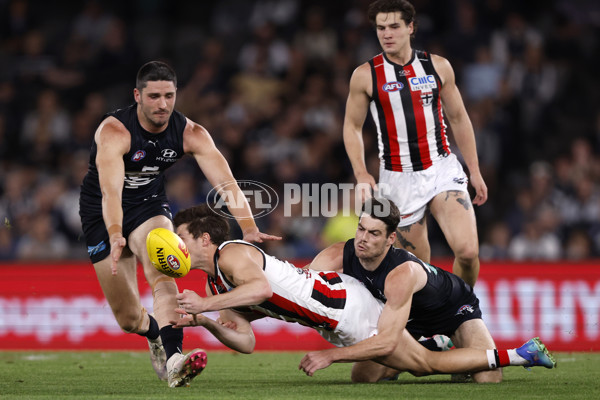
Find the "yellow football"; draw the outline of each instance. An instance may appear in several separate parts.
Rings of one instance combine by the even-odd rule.
[[[183,240],[177,234],[170,230],[163,228],[156,228],[149,232],[146,240],[147,250],[150,260],[156,269],[168,276],[178,278],[185,276],[190,270],[191,262],[189,252]]]

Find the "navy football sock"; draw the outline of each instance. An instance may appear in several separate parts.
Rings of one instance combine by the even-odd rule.
[[[433,351],[442,351],[438,346],[436,342],[433,338],[425,338],[427,339],[422,339],[418,341],[421,345],[427,348],[428,350]]]
[[[147,332],[143,333],[139,333],[139,335],[146,337],[151,340],[154,340],[158,338],[159,334],[159,329],[158,324],[154,317],[150,315],[148,315],[150,320],[149,323],[149,328]]]
[[[160,329],[160,334],[165,352],[168,360],[173,354],[182,352],[183,333],[183,329],[176,329],[169,325],[168,325]]]

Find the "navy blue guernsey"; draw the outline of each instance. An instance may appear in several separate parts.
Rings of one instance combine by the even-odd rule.
[[[393,269],[407,261],[417,262],[427,273],[427,283],[421,290],[413,294],[410,314],[407,329],[411,332],[411,326],[426,326],[437,319],[447,317],[447,306],[453,302],[456,294],[466,292],[472,293],[472,288],[455,275],[432,265],[426,263],[419,259],[411,253],[403,249],[391,247],[379,267],[374,271],[368,271],[363,268],[355,253],[354,239],[350,239],[345,243],[343,258],[343,272],[354,277],[363,283],[373,296],[386,303],[386,298],[384,294],[385,281],[388,275]]]
[[[131,145],[128,153],[123,156],[125,175],[122,197],[122,207],[137,205],[150,198],[165,196],[164,177],[163,172],[171,166],[184,155],[183,144],[183,134],[186,124],[186,117],[178,111],[174,111],[169,120],[167,128],[162,133],[154,134],[146,131],[139,122],[137,115],[137,103],[125,108],[116,110],[105,115],[103,119],[112,116],[119,120],[129,132],[131,137]],[[96,163],[97,146],[94,140],[91,148],[89,165],[89,169],[83,181],[81,192],[85,199],[87,207],[98,207],[97,211],[101,213],[101,201],[102,197]]]

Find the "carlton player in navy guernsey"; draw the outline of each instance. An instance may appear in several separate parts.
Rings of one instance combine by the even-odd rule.
[[[250,243],[238,240],[227,240],[229,228],[225,219],[204,204],[178,212],[174,219],[177,230],[190,252],[191,268],[202,270],[208,275],[206,297],[201,297],[195,291],[187,290],[177,296],[183,318],[172,320],[175,327],[203,326],[225,345],[239,352],[252,353],[256,342],[250,322],[261,317],[277,318],[292,323],[296,322],[315,329],[327,340],[338,347],[354,345],[377,333],[378,323],[384,307],[382,302],[369,294],[368,290],[356,279],[342,273],[301,268],[269,255]],[[506,350],[465,348],[446,352],[433,352],[420,345],[404,328],[397,334],[398,344],[391,354],[380,359],[381,365],[368,361],[357,362],[353,367],[352,380],[356,382],[373,382],[396,375],[400,371],[409,371],[417,375],[488,370],[510,365],[537,365],[517,355],[517,349]],[[449,306],[460,297],[460,289],[456,294],[442,283],[453,279],[449,273],[448,277],[430,280],[422,292],[441,302],[449,294]],[[536,364],[552,367],[552,362],[542,344],[535,342],[526,348],[545,362]],[[220,321],[215,321],[201,314],[206,311],[220,311]],[[311,376],[314,372],[313,363],[301,364],[300,368]],[[419,261],[401,249],[401,258]],[[436,295],[430,289],[444,291]],[[434,300],[433,307],[440,307]],[[470,319],[467,315],[459,320]]]
[[[489,349],[495,347],[493,339],[482,319],[479,301],[473,292],[473,288],[457,276],[424,262],[405,250],[392,247],[396,237],[395,228],[400,217],[400,212],[393,202],[386,199],[370,198],[363,205],[355,238],[335,244],[322,251],[311,263],[310,268],[317,270],[332,270],[350,275],[361,281],[374,296],[386,303],[379,319],[377,336],[338,352],[310,353],[307,363],[326,364],[337,361],[371,359],[389,355],[397,345],[401,333],[405,328],[416,338],[442,334],[450,337],[457,348],[468,348]],[[501,370],[477,372],[473,377],[476,382],[499,382],[502,378]],[[364,374],[376,374],[376,370],[367,369]]]
[[[487,188],[480,172],[473,128],[456,85],[453,69],[446,58],[411,48],[411,40],[416,31],[415,9],[406,0],[378,0],[369,5],[368,18],[375,28],[383,52],[358,67],[351,77],[343,130],[344,143],[358,184],[362,187],[363,198],[370,195],[363,190],[369,187],[394,201],[400,210],[401,218],[397,232],[397,244],[428,262],[430,257],[426,218],[428,211],[435,218],[455,256],[453,271],[473,287],[479,273],[478,242],[473,204],[482,205],[487,201]],[[369,109],[377,130],[380,165],[378,186],[366,167],[362,130]],[[468,179],[460,163],[451,151],[448,139],[446,120],[450,123],[454,137],[468,168],[471,184],[476,192],[472,203],[467,190]]]
[[[242,228],[245,240],[258,241],[277,238],[260,232],[256,226],[249,206],[230,171],[229,165],[215,145],[206,129],[174,110],[177,85],[176,73],[165,63],[153,61],[142,66],[138,72],[134,92],[135,104],[107,114],[97,129],[91,150],[89,168],[81,187],[80,212],[88,252],[105,296],[121,329],[128,333],[136,333],[148,339],[153,367],[161,379],[168,380],[169,386],[187,386],[192,378],[204,368],[206,354],[199,350],[182,355],[182,330],[174,330],[168,322],[175,317],[177,288],[174,279],[162,274],[151,265],[146,249],[146,235],[155,228],[173,229],[169,204],[166,196],[163,172],[186,154],[192,154],[211,185],[228,191],[232,199],[243,199],[229,209]],[[136,277],[137,261],[143,265],[144,273],[153,293],[153,316],[149,315],[140,302]]]

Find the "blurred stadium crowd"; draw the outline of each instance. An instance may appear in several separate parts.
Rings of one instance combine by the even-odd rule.
[[[369,0],[325,1],[285,0],[155,1],[68,1],[0,0],[0,214],[4,222],[0,230],[0,260],[87,259],[78,216],[79,186],[86,169],[94,132],[104,112],[131,104],[137,69],[152,58],[167,61],[177,70],[179,81],[177,109],[208,129],[239,180],[250,179],[270,185],[281,193],[283,183],[354,182],[342,141],[342,124],[349,79],[353,69],[381,51],[375,34],[365,18]],[[414,0],[419,24],[414,46],[449,58],[475,129],[482,172],[489,188],[489,202],[477,210],[482,260],[579,260],[600,256],[600,36],[600,4],[594,1]],[[302,217],[300,210],[285,218],[281,207],[257,221],[262,231],[283,236],[283,242],[266,244],[270,253],[287,258],[310,257],[326,245],[354,234],[355,219]],[[210,188],[191,158],[170,169],[168,185],[173,211],[204,201]],[[374,126],[369,118],[364,132],[370,169],[377,177],[378,163]],[[434,258],[451,255],[436,224],[429,226]]]

